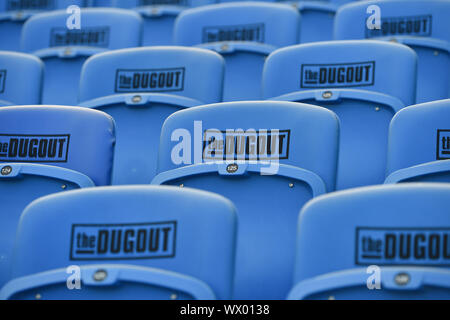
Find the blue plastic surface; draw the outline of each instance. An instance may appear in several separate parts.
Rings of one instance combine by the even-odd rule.
[[[279,47],[295,44],[298,42],[298,29],[300,18],[297,10],[286,4],[260,3],[245,2],[243,3],[230,3],[213,5],[185,10],[178,17],[175,24],[174,43],[178,45],[192,46],[196,45],[213,50],[223,55],[226,61],[224,89],[224,101],[249,100],[258,100],[262,98],[261,81],[263,66],[268,53]]]
[[[110,114],[116,121],[117,142],[114,163],[113,184],[149,184],[155,175],[161,127],[165,119],[173,112],[201,104],[221,101],[224,62],[222,57],[216,53],[198,48],[174,47],[149,47],[136,49],[124,49],[97,55],[89,59],[83,67],[81,79],[80,98],[82,106],[101,110]]]
[[[337,162],[338,122],[335,114],[323,108],[297,103],[260,101],[226,103],[195,107],[174,113],[165,122],[162,131],[157,175],[152,183],[198,188],[218,193],[230,199],[237,207],[239,221],[234,299],[284,299],[292,283],[293,257],[295,238],[295,225],[299,211],[303,204],[313,197],[334,189]],[[232,158],[224,157],[217,148],[217,153],[208,152],[216,140],[218,146],[222,145],[218,137],[214,142],[209,139],[209,133],[218,132],[229,132],[224,138],[227,150],[235,149],[236,154],[228,153]],[[271,153],[263,155],[269,136]],[[248,137],[244,148],[243,137]],[[178,149],[180,145],[184,145],[183,150]],[[180,163],[177,155],[183,158]],[[256,147],[251,141],[258,142]]]
[[[13,105],[40,104],[41,98],[41,94],[43,75],[43,63],[37,58],[31,55],[19,53],[0,51],[0,106]]]
[[[100,111],[77,107],[41,106],[17,106],[0,108],[0,140],[2,144],[2,153],[0,153],[0,162],[38,163],[57,166],[77,171],[91,178],[97,186],[110,184],[115,141],[114,122],[110,116]]]
[[[152,268],[139,267],[131,265],[89,265],[80,267],[80,288],[68,289],[67,282],[70,275],[67,269],[57,269],[15,279],[7,284],[0,292],[0,300],[121,300],[213,300],[217,298],[208,285],[201,281],[178,273]],[[96,280],[99,274],[106,274],[106,278],[100,280]]]
[[[82,29],[68,30],[66,24],[68,15],[65,10],[39,14],[33,17],[26,22],[23,29],[21,47],[23,51],[35,54],[45,62],[45,72],[42,103],[47,104],[76,105],[78,101],[78,94],[81,68],[86,59],[91,55],[111,49],[116,49],[139,46],[141,44],[142,20],[139,14],[128,10],[112,8],[89,8],[81,10],[82,22]]]
[[[305,44],[278,49],[269,56],[265,65],[263,77],[263,85],[264,97],[273,100],[294,101],[318,105],[334,111],[340,119],[340,147],[337,189],[341,189],[376,184],[382,184],[385,178],[387,145],[389,124],[395,113],[406,106],[414,103],[415,96],[416,54],[406,46],[378,41],[334,41]]]
[[[81,7],[86,5],[86,0],[58,0],[36,1],[6,0],[0,1],[0,39],[3,39],[0,43],[0,50],[16,51],[20,51],[20,44],[22,28],[25,21],[35,14],[47,11],[61,9],[65,9],[71,5],[76,5]]]
[[[448,31],[450,27],[449,17],[450,13],[450,2],[445,0],[409,0],[406,5],[405,0],[387,0],[385,1],[369,1],[357,2],[343,6],[338,10],[335,21],[335,40],[360,39],[375,39],[395,41],[409,46],[416,51],[418,57],[417,80],[417,103],[450,98],[450,76],[448,72],[450,68],[450,35]],[[369,16],[366,11],[370,5],[377,5],[381,12],[381,29],[368,29],[366,21]]]
[[[368,273],[366,268],[349,269],[344,271],[331,273],[303,281],[296,285],[291,291],[289,295],[289,300],[297,300],[301,299],[310,300],[415,300],[446,300],[450,299],[450,271],[433,268],[403,267],[384,267],[380,269],[380,277],[379,288],[368,289],[368,281],[372,287],[373,284],[367,280],[371,277],[373,272]]]
[[[450,136],[450,128],[448,119],[450,115],[450,99],[443,100],[414,105],[401,110],[392,120],[389,133],[389,141],[387,175],[386,183],[407,182],[417,181],[418,182],[450,182]]]
[[[75,191],[43,197],[30,204],[23,213],[18,230],[13,267],[13,279],[36,275],[34,279],[39,282],[39,291],[44,298],[48,289],[52,294],[51,279],[48,284],[40,273],[65,268],[71,265],[86,266],[112,263],[124,268],[125,273],[119,270],[120,276],[130,274],[138,286],[146,286],[158,278],[158,286],[164,287],[166,292],[172,290],[189,291],[193,295],[201,289],[204,298],[209,286],[217,299],[230,299],[234,269],[235,241],[237,223],[234,206],[230,201],[218,195],[197,190],[168,187],[142,186],[127,186],[123,187],[99,187]],[[152,272],[141,270],[149,274],[140,279],[129,265],[159,269]],[[144,289],[135,289],[132,283],[130,288],[123,288],[126,295],[120,298],[134,297]],[[113,276],[109,281],[114,294],[116,280]],[[103,292],[93,292],[98,298],[105,297]],[[160,289],[156,288],[155,296],[161,295]],[[180,276],[168,274],[164,271],[181,274]]]
[[[366,268],[372,265],[398,267],[422,267],[448,269],[450,265],[450,217],[448,210],[450,199],[450,185],[440,183],[407,183],[409,184],[388,185],[360,188],[337,192],[318,197],[309,202],[302,210],[298,224],[297,253],[294,282],[295,285],[301,281],[330,273],[358,268]]]
[[[216,0],[113,0],[113,6],[117,7],[133,9],[141,15],[144,21],[144,25],[142,43],[143,46],[150,46],[173,45],[173,33],[175,20],[180,13],[187,8],[211,4],[215,4]]]
[[[11,262],[16,232],[20,216],[24,208],[32,201],[40,197],[53,193],[66,191],[79,188],[93,187],[94,183],[90,178],[78,172],[60,167],[44,165],[33,163],[0,163],[0,198],[1,202],[0,225],[0,287],[4,285],[10,278],[11,272]]]

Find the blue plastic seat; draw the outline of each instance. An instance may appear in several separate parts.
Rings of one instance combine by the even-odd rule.
[[[297,251],[294,285],[299,286],[291,291],[291,298],[316,298],[333,297],[337,299],[421,298],[449,298],[450,234],[450,216],[448,212],[450,201],[450,186],[446,184],[425,184],[412,183],[406,184],[367,187],[333,193],[314,199],[304,206],[300,215],[298,226]],[[378,293],[368,289],[367,283],[375,284],[377,275],[370,266],[381,266],[381,289]],[[392,267],[387,270],[382,267]],[[372,274],[375,278],[369,279]]]
[[[273,100],[294,101],[318,105],[334,111],[340,119],[340,144],[337,189],[342,189],[374,184],[382,184],[385,178],[388,131],[390,120],[397,111],[406,106],[414,104],[416,67],[417,57],[413,50],[402,45],[379,41],[335,41],[305,44],[280,49],[271,54],[266,62],[263,77],[264,98]]]
[[[293,288],[288,297],[291,300],[404,300],[450,300],[450,270],[444,270],[436,268],[412,267],[381,267],[379,272],[381,277],[380,282],[380,290],[375,289],[369,290],[367,286],[367,281],[370,275],[365,268],[357,268],[349,270],[331,273],[325,275],[302,281]]]
[[[191,46],[195,45],[216,51],[224,57],[226,62],[223,101],[250,100],[260,100],[262,96],[261,87],[262,71],[266,57],[277,48],[298,43],[298,35],[300,16],[294,8],[286,4],[258,3],[245,2],[243,3],[230,3],[213,5],[185,10],[179,15],[176,21],[174,35],[174,41],[176,45]]]
[[[40,1],[7,0],[6,0],[0,1],[0,40],[0,50],[16,51],[20,51],[20,43],[22,27],[26,20],[35,14],[40,12],[61,9],[65,9],[71,5],[77,5],[81,7],[85,5],[85,0],[62,0]]]
[[[256,102],[234,102],[195,107],[176,112],[165,121],[162,131],[158,165],[158,174],[152,183],[197,188],[219,193],[233,201],[238,211],[238,230],[236,272],[233,298],[238,299],[285,299],[292,282],[295,236],[295,224],[301,207],[311,198],[334,189],[337,160],[338,138],[338,121],[335,115],[326,109],[304,104],[260,101]]]
[[[4,51],[0,51],[0,107],[10,105],[40,104],[41,98],[41,94],[43,70],[43,63],[37,58],[31,55]]]
[[[212,4],[216,2],[216,0],[114,0],[113,3],[115,7],[117,7],[133,9],[139,13],[144,20],[144,28],[142,42],[142,46],[150,46],[173,45],[173,35],[175,19],[184,10],[190,7]]]
[[[393,117],[390,127],[389,138],[388,158],[387,175],[386,183],[415,182],[450,182],[450,99],[414,105],[403,109]]]
[[[80,96],[81,106],[98,109],[110,114],[116,120],[117,138],[114,162],[113,184],[149,184],[156,173],[156,167],[160,133],[163,122],[173,112],[193,106],[221,101],[224,62],[221,56],[208,50],[182,47],[149,47],[143,48],[118,50],[97,55],[89,59],[85,64],[82,71]]]
[[[297,8],[301,16],[300,31],[300,42],[305,43],[321,41],[328,41],[333,40],[334,20],[337,9],[342,5],[351,2],[355,0],[336,0],[306,1],[300,0],[302,1],[286,1],[290,4]]]
[[[340,8],[336,16],[335,31],[335,39],[339,40],[352,39],[376,39],[393,41],[405,44],[414,49],[418,56],[417,83],[417,103],[449,98],[450,94],[450,47],[450,19],[450,2],[445,0],[411,0],[406,2],[402,0],[390,0],[388,1],[364,1],[346,5]],[[367,29],[366,22],[369,16],[366,11],[370,5],[377,5],[381,12],[381,29]]]
[[[92,7],[113,7],[113,0],[90,0],[89,6]]]
[[[48,196],[37,200],[27,207],[23,214],[18,231],[13,268],[13,280],[3,288],[0,297],[4,299],[36,299],[36,293],[42,299],[228,299],[231,295],[234,265],[236,229],[237,224],[234,206],[230,201],[220,196],[202,191],[167,187],[142,186],[92,188]],[[81,266],[81,290],[68,290],[67,285],[68,277],[67,266]]]
[[[97,185],[107,185],[110,181],[114,142],[114,124],[112,118],[101,112],[82,108],[66,107],[26,106],[22,107],[0,107],[0,199],[1,203],[0,222],[0,288],[9,278],[11,257],[17,225],[23,209],[33,200],[48,194]]]
[[[68,16],[65,10],[39,14],[34,16],[25,23],[22,34],[22,51],[35,54],[45,62],[45,71],[42,104],[76,105],[78,100],[78,92],[81,68],[86,59],[92,55],[112,49],[140,46],[142,21],[137,13],[123,9],[105,8],[88,8],[81,11],[81,29],[67,29],[66,24]]]

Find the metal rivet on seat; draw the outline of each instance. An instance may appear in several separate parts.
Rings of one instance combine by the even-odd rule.
[[[224,44],[219,48],[223,51],[225,51],[229,49],[229,45],[228,44]]]
[[[106,270],[100,269],[95,272],[93,276],[93,279],[98,282],[104,281],[107,277],[108,275]]]
[[[435,51],[433,52],[434,56],[438,56],[439,54],[439,52],[437,51]]]
[[[183,188],[184,186],[184,184],[180,184],[180,188]]]
[[[4,166],[1,170],[1,175],[5,176],[10,174],[12,171],[12,167],[10,166]]]
[[[172,294],[170,297],[171,300],[176,300],[177,299],[177,295],[176,294]]]
[[[239,168],[238,164],[232,163],[234,164],[231,164],[227,165],[226,170],[229,173],[235,173],[237,172]]]
[[[62,187],[61,185],[62,189],[66,189],[67,187],[67,185],[62,185]]]
[[[329,295],[328,300],[336,300],[335,297],[336,296],[330,296]]]
[[[401,286],[406,285],[410,282],[410,275],[407,273],[398,273],[395,277],[394,279],[396,284]]]
[[[23,15],[23,12],[17,12],[15,16],[17,20],[18,19],[22,19]]]
[[[70,48],[66,48],[64,51],[63,55],[66,56],[68,56],[72,54],[72,50]]]
[[[41,293],[40,295],[39,293],[35,295],[35,299],[38,300],[40,300],[42,298]]]
[[[333,95],[334,94],[330,91],[325,91],[324,93],[323,91],[322,97],[325,99],[330,99]]]
[[[380,107],[375,107],[375,111],[380,111]]]
[[[151,12],[154,16],[155,15],[158,13],[158,9],[156,8],[152,8]]]
[[[142,101],[142,97],[140,95],[136,95],[132,97],[132,102],[134,103],[138,103]]]
[[[289,187],[292,188],[294,187],[294,184],[293,183],[289,183]]]
[[[391,42],[398,43],[397,39],[393,38],[392,37],[389,41]]]

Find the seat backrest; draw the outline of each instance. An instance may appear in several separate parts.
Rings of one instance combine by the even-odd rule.
[[[89,6],[92,7],[114,7],[113,4],[113,0],[90,0]]]
[[[239,221],[235,283],[233,299],[284,299],[291,285],[294,256],[295,230],[292,226],[296,223],[299,211],[303,204],[316,195],[333,190],[335,182],[338,141],[338,120],[331,111],[310,105],[285,102],[253,101],[215,104],[190,108],[172,114],[165,122],[162,130],[157,175],[152,183],[191,187],[219,193],[232,201],[237,207]]]
[[[395,97],[406,105],[412,105],[415,101],[415,83],[417,58],[414,51],[403,45],[379,41],[353,41],[335,41],[305,44],[278,49],[270,55],[266,61],[263,78],[263,92],[265,98],[272,98],[291,93],[311,90],[340,89],[363,90],[377,92]]]
[[[330,111],[310,105],[286,102],[266,101],[255,101],[251,102],[238,102],[214,104],[186,109],[173,114],[166,120],[162,129],[158,166],[159,173],[192,164],[207,162],[227,161],[229,156],[231,161],[244,160],[248,162],[255,161],[261,163],[272,160],[278,161],[280,165],[287,165],[301,168],[316,173],[324,181],[327,191],[334,191],[336,144],[338,127],[336,116]],[[214,131],[224,132],[223,140],[226,145],[228,136],[240,136],[243,129],[244,136],[250,136],[253,128],[256,132],[258,148],[254,149],[249,146],[257,141],[243,140],[236,140],[225,148],[214,144]],[[176,134],[177,128],[183,128],[188,131],[193,139],[192,143],[185,142],[183,147],[188,146],[181,162],[173,158],[174,147],[179,145],[180,138],[172,140],[172,134]],[[278,149],[271,156],[269,151],[272,140],[266,138],[272,135],[272,130],[280,145]],[[204,147],[198,150],[198,143],[202,143]],[[264,152],[268,152],[268,156],[262,156]],[[315,137],[313,142],[310,137]],[[279,131],[278,136],[275,130]],[[203,131],[204,136],[200,135]]]
[[[265,64],[263,76],[263,89],[264,97],[279,100],[295,101],[313,104],[328,108],[337,114],[341,122],[339,164],[337,190],[373,184],[383,184],[385,177],[387,144],[389,123],[396,111],[415,102],[416,74],[417,55],[407,46],[380,41],[366,40],[359,41],[351,40],[310,43],[278,49],[269,56]]]
[[[23,28],[22,35],[22,50],[31,53],[44,49],[56,47],[90,47],[108,49],[115,49],[139,46],[141,39],[141,25],[142,21],[139,15],[135,12],[114,8],[89,8],[81,10],[82,22],[81,29],[75,29],[69,30],[66,25],[68,16],[65,10],[60,10],[52,12],[35,15],[26,22]]]
[[[178,45],[196,45],[204,43],[217,42],[241,41],[259,43],[264,43],[276,47],[280,47],[297,43],[298,39],[298,33],[299,13],[293,8],[285,4],[259,3],[243,2],[245,3],[230,3],[213,5],[190,9],[184,11],[178,16],[175,27],[174,36],[174,42]]]
[[[116,120],[117,140],[115,152],[113,176],[112,184],[149,184],[156,173],[157,153],[161,128],[165,119],[175,111],[205,103],[219,102],[222,98],[224,60],[220,55],[210,50],[184,47],[147,47],[143,48],[117,50],[96,55],[87,60],[83,68],[80,85],[80,95],[81,105],[103,111],[111,115]]]
[[[222,94],[222,86],[224,62],[219,54],[203,49],[179,47],[146,47],[142,48],[125,49],[102,53],[94,56],[87,60],[83,67],[81,78],[79,99],[81,102],[111,95],[158,93],[181,96],[196,100],[203,103],[221,102]]]
[[[395,37],[399,36],[424,37],[432,38],[450,41],[450,36],[448,32],[450,25],[448,18],[450,14],[450,3],[445,0],[404,0],[391,0],[375,1],[357,1],[339,8],[336,16],[335,31],[335,39],[364,39],[382,37]],[[379,7],[381,12],[381,21],[380,29],[368,29],[367,22],[369,15],[366,11],[371,5],[375,5]]]
[[[0,37],[2,40],[0,43],[0,50],[15,51],[20,51],[21,33],[23,25],[29,18],[35,14],[53,10],[70,8],[69,6],[74,5],[80,7],[86,5],[86,0],[48,0],[34,1],[12,0],[4,0],[0,2]]]
[[[0,214],[0,279],[0,286],[10,279],[11,261],[16,231],[20,216],[24,208],[32,201],[38,198],[49,194],[98,185],[105,185],[110,183],[114,145],[114,124],[112,118],[102,112],[73,107],[39,106],[27,106],[19,107],[0,107],[0,194],[2,194],[2,208]]]
[[[103,112],[76,107],[40,106],[0,107],[0,140],[1,146],[0,163],[31,163],[51,165],[69,169],[79,172],[91,178],[96,185],[109,185],[111,176],[112,162],[115,141],[114,124],[113,119]]]
[[[41,100],[41,94],[43,70],[43,64],[41,60],[31,55],[25,54],[2,51],[0,51],[0,105],[14,105],[39,104]],[[26,73],[26,77],[22,76]]]
[[[450,199],[450,186],[445,184],[411,184],[405,184],[368,187],[333,193],[312,200],[301,211],[298,225],[297,252],[295,282],[337,271],[372,266],[421,266],[447,268],[450,264],[450,217],[448,210]]]
[[[113,3],[115,7],[128,8],[137,11],[142,17],[144,21],[142,42],[142,46],[160,46],[173,45],[173,37],[175,21],[178,15],[184,10],[190,7],[193,7],[215,3],[215,0],[115,0]]]
[[[393,117],[390,127],[389,138],[387,175],[402,169],[439,160],[446,160],[450,159],[450,99],[414,105],[403,109]]]
[[[214,194],[196,190],[165,187],[142,186],[96,188],[74,191],[42,198],[32,203],[24,212],[18,231],[13,268],[13,274],[15,278],[55,269],[66,268],[70,265],[85,265],[105,263],[121,264],[155,268],[179,273],[199,279],[211,287],[219,299],[230,299],[234,266],[236,219],[234,206],[229,200]]]
[[[223,55],[226,60],[223,101],[261,100],[261,81],[264,62],[268,54],[276,48],[297,43],[299,27],[300,16],[297,10],[286,4],[281,4],[257,2],[245,2],[241,3],[230,3],[213,5],[190,9],[183,11],[177,18],[174,29],[174,45],[197,45],[217,52]]]
[[[447,71],[450,67],[450,36],[448,32],[450,25],[448,18],[450,14],[450,2],[438,0],[414,0],[406,2],[402,0],[393,0],[391,1],[366,1],[347,5],[338,10],[335,21],[335,39],[341,40],[350,39],[378,39],[394,41],[407,45],[414,49],[418,56],[417,93],[416,102],[419,103],[450,98],[450,76]],[[375,28],[376,14],[381,14],[379,30]],[[366,11],[371,8],[377,8],[374,15],[370,17]]]
[[[87,57],[106,50],[140,46],[141,42],[142,20],[138,13],[129,10],[113,8],[89,8],[81,10],[81,29],[67,29],[68,16],[66,12],[62,10],[48,13],[38,14],[26,21],[22,33],[22,50],[37,55],[45,62],[45,72],[42,104],[76,105],[77,102],[81,68]]]
[[[216,0],[113,0],[113,7],[129,8],[133,8],[147,6],[174,6],[189,7],[193,7],[211,4],[216,2]]]
[[[72,5],[76,5],[82,7],[87,5],[87,0],[54,0],[34,1],[12,0],[5,0],[0,3],[0,12],[19,11],[45,11],[61,9],[65,9]]]
[[[307,1],[302,0],[298,1],[287,1],[299,10],[301,18],[300,29],[300,42],[305,43],[321,41],[329,41],[333,39],[334,21],[335,14],[339,6],[340,6],[353,1],[354,0],[335,0]]]

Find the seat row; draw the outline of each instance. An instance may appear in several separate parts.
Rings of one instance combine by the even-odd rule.
[[[400,44],[378,41],[352,41],[348,40],[299,45],[280,49],[272,53],[265,62],[262,85],[264,98],[270,101],[286,101],[311,104],[327,108],[338,116],[340,123],[340,134],[337,189],[384,183],[386,176],[386,166],[389,125],[393,116],[404,107],[415,104],[417,55],[408,47]],[[81,74],[79,96],[80,106],[103,111],[115,118],[117,133],[117,142],[114,163],[113,184],[149,183],[156,174],[157,151],[162,124],[172,113],[195,106],[220,102],[223,94],[223,78],[227,64],[221,56],[211,51],[200,48],[176,47],[145,47],[110,51],[93,56],[84,63]],[[35,57],[3,52],[0,56],[3,91],[0,95],[4,105],[35,104],[39,99],[42,64]],[[53,78],[54,86],[63,86],[70,83],[60,64],[54,71],[62,73],[61,79]],[[248,83],[244,80],[234,84],[237,90],[248,88],[240,83]],[[60,88],[55,92],[58,96],[65,91]],[[27,79],[22,79],[26,69]]]
[[[299,215],[297,236],[295,240],[295,223],[288,229],[280,229],[278,224],[266,225],[264,234],[250,236],[244,212],[237,210],[229,200],[216,194],[187,188],[144,186],[98,187],[46,196],[31,203],[25,210],[20,221],[16,241],[12,280],[0,290],[0,299],[50,300],[81,299],[207,300],[218,299],[406,299],[450,299],[450,219],[448,212],[450,185],[429,183],[359,188],[323,196],[309,202]],[[263,227],[255,214],[252,225],[254,229]],[[294,234],[289,239],[282,234],[287,231]],[[284,215],[281,207],[273,216]],[[280,257],[282,251],[287,257]]]
[[[215,51],[224,57],[226,63],[223,96],[223,101],[251,100],[260,99],[266,94],[260,89],[265,59],[277,49],[298,44],[300,17],[298,11],[286,4],[246,2],[212,5],[186,10],[178,16],[173,32],[173,45],[194,46]],[[143,21],[139,14],[130,10],[111,8],[89,8],[82,10],[83,28],[71,30],[67,28],[67,12],[61,11],[38,14],[27,20],[23,28],[21,38],[21,51],[38,56],[45,64],[42,104],[76,105],[80,72],[83,64],[88,57],[109,50],[140,46],[142,42]],[[409,3],[407,12],[403,13],[404,1],[400,0],[357,2],[343,6],[337,12],[334,31],[334,40],[373,39],[398,42],[407,45],[415,51],[418,57],[417,76],[417,92],[413,95],[416,103],[449,98],[450,80],[447,71],[450,67],[450,42],[447,18],[450,13],[450,2],[439,0],[428,1],[416,0]],[[318,65],[305,67],[306,75],[302,76],[301,84],[295,83],[297,89],[333,87],[342,88],[374,85],[369,79],[359,83],[349,74],[350,84],[331,76],[329,84],[323,73],[317,84],[315,79],[308,79],[324,64],[352,64],[351,52],[344,51],[341,55],[329,54],[330,48],[325,46],[323,53],[314,60],[320,60]],[[366,8],[372,4],[379,6],[386,18],[381,19],[381,29],[368,29]],[[10,43],[9,35],[14,33],[7,30],[4,43]],[[151,26],[149,30],[159,36],[158,27]],[[281,82],[278,86],[289,87],[290,83]],[[306,66],[315,62],[300,61]],[[362,58],[359,62],[375,62]],[[391,69],[389,73],[404,71]]]
[[[301,103],[274,101],[232,102],[193,107],[173,113],[164,123],[161,134],[156,171],[152,184],[201,189],[219,194],[232,201],[236,209],[238,227],[236,231],[236,251],[231,253],[236,262],[233,297],[240,299],[280,299],[285,297],[292,285],[295,256],[296,227],[299,211],[312,198],[334,191],[338,176],[339,120],[335,113],[324,108]],[[15,232],[21,233],[25,225],[36,230],[35,234],[24,231],[25,242],[48,253],[59,251],[64,262],[55,254],[55,264],[44,266],[54,260],[43,255],[32,264],[24,260],[26,268],[40,266],[32,272],[62,268],[67,261],[90,261],[89,249],[92,233],[111,227],[119,238],[115,225],[150,223],[154,211],[161,212],[160,222],[177,220],[170,216],[164,220],[162,214],[183,216],[184,210],[163,206],[164,202],[185,207],[203,216],[208,214],[196,208],[197,198],[186,194],[186,204],[170,192],[160,200],[140,200],[140,187],[129,187],[130,198],[118,196],[127,188],[110,188],[103,201],[91,187],[109,185],[116,141],[114,119],[105,113],[87,108],[47,106],[14,106],[0,108],[1,147],[0,190],[2,205],[0,283],[24,275],[13,259]],[[387,184],[415,182],[449,182],[450,131],[448,127],[450,99],[404,108],[395,115],[390,127]],[[379,240],[380,233],[370,231],[372,227],[393,228],[443,228],[441,239],[449,240],[446,231],[449,220],[445,192],[439,194],[440,187],[408,187],[398,187],[400,199],[391,201],[388,195],[398,196],[395,187],[375,187],[366,190],[383,190],[377,198],[370,192],[358,208],[351,195],[344,210],[330,205],[331,216],[348,215],[346,223],[368,231],[360,241]],[[19,221],[22,211],[33,200],[56,192],[63,192],[54,211],[50,210],[52,201],[38,200],[43,216],[25,212]],[[79,227],[81,231],[71,236],[80,248],[79,257],[68,257],[68,242],[56,240],[62,237],[69,239],[68,229]],[[198,228],[204,228],[217,239],[223,221],[216,225],[203,219]],[[194,230],[187,233],[196,244],[210,244]],[[70,189],[89,188],[85,193],[72,193],[74,205],[65,201]],[[362,264],[386,261],[374,258],[368,253],[361,253]],[[439,256],[444,259],[428,265],[447,266],[449,255],[446,251]],[[345,235],[342,246],[349,250],[351,234],[343,227]],[[320,221],[331,228],[339,226],[324,216]],[[440,250],[448,247],[448,242],[433,243]],[[326,245],[334,246],[340,237],[326,240]],[[339,193],[344,197],[360,192],[350,190]],[[367,199],[367,220],[361,213]],[[332,258],[337,267],[329,272],[341,270],[340,262]],[[323,263],[331,255],[327,253],[317,259]],[[115,260],[115,250],[104,260]],[[210,250],[222,252],[222,243]],[[215,205],[205,203],[206,208],[214,211]],[[51,226],[51,230],[39,227],[41,223]],[[64,227],[56,229],[57,221],[64,223]],[[315,206],[307,205],[303,210],[307,212]],[[80,200],[77,195],[87,196],[89,200]],[[227,219],[231,227],[234,223],[230,215]],[[235,244],[230,239],[228,251]],[[298,232],[300,238],[309,231]],[[196,246],[197,255],[204,251]],[[361,220],[352,218],[360,213]],[[45,242],[38,246],[37,238]],[[140,217],[134,220],[133,211]],[[298,276],[296,283],[305,279]],[[326,231],[326,235],[332,237],[333,233]],[[206,270],[196,265],[195,269]],[[317,243],[309,240],[305,244]],[[316,230],[326,230],[321,226]]]
[[[29,18],[36,14],[53,10],[64,10],[73,4],[81,7],[106,7],[130,9],[139,14],[143,20],[143,34],[142,45],[172,45],[172,33],[177,16],[187,9],[230,1],[226,0],[219,1],[215,0],[68,0],[34,1],[5,0],[4,4],[0,6],[0,34],[5,36],[8,42],[0,44],[0,50],[11,50],[20,51],[19,39],[22,26]],[[332,40],[333,34],[333,27],[334,17],[339,6],[353,1],[351,0],[332,0],[330,1],[285,1],[284,5],[290,5],[301,14],[303,18],[300,25],[291,25],[292,28],[299,28],[301,42],[306,42]],[[274,10],[273,15],[277,16],[277,6],[268,6]],[[246,25],[241,26],[246,29]]]

